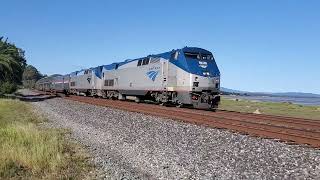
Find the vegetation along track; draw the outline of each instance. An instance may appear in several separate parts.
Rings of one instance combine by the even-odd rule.
[[[70,96],[65,98],[68,99],[91,104],[116,108],[131,111],[137,112],[180,120],[186,122],[217,128],[222,128],[247,134],[267,138],[278,139],[289,143],[306,144],[316,148],[320,148],[320,121],[296,118],[267,115],[259,115],[247,113],[243,113],[224,111],[213,112],[209,111],[191,109],[181,108],[174,108],[159,106],[152,104],[137,103],[125,101],[118,101],[88,97],[78,96]]]

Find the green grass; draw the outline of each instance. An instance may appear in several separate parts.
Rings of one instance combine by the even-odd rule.
[[[296,117],[303,118],[320,120],[320,106],[304,106],[295,104],[287,103],[262,102],[258,102],[246,100],[241,100],[239,99],[238,101],[230,99],[222,98],[221,104],[220,104],[219,108],[221,109],[233,111],[254,113],[258,108],[259,112],[263,114],[278,115],[283,116]]]
[[[65,136],[66,130],[57,129],[39,128],[38,123],[44,121],[44,119],[35,115],[31,110],[29,104],[13,100],[6,100],[0,99],[0,179],[6,179],[10,178],[15,179],[76,179],[83,178],[84,174],[93,168],[89,165],[86,159],[88,158],[86,154],[78,145],[69,142],[65,140]]]

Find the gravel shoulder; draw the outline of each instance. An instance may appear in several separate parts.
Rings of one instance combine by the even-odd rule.
[[[36,111],[49,119],[49,126],[66,128],[70,129],[72,138],[87,147],[92,156],[92,161],[104,170],[104,179],[214,179],[320,179],[320,151],[311,148],[284,144],[273,140],[257,138],[229,132],[230,131],[209,128],[142,114],[86,104],[58,98],[32,103]]]

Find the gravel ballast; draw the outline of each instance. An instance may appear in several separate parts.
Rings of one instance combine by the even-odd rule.
[[[58,98],[32,103],[36,111],[47,117],[49,121],[49,126],[67,128],[71,130],[73,138],[88,148],[92,155],[94,162],[104,170],[106,179],[210,179],[216,178],[221,179],[320,179],[320,151],[312,148],[286,144],[272,140],[257,138],[230,132],[226,130],[215,129],[137,113],[102,107],[101,107]]]

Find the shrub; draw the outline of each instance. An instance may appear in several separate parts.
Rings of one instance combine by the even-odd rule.
[[[8,82],[3,82],[5,83],[1,83],[0,86],[0,94],[8,94],[12,93],[16,91],[17,87],[15,84]]]

